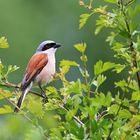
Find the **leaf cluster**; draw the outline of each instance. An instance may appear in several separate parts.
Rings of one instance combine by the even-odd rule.
[[[26,129],[23,139],[38,139],[57,140],[61,139],[68,140],[95,140],[108,139],[116,140],[120,139],[123,140],[128,139],[135,140],[140,139],[139,124],[140,126],[140,108],[139,104],[140,98],[140,56],[139,52],[140,48],[140,39],[138,26],[135,22],[134,18],[139,11],[139,5],[133,7],[133,4],[135,4],[136,0],[103,0],[109,5],[114,5],[113,9],[109,10],[108,6],[92,7],[92,0],[86,5],[84,1],[80,0],[80,5],[89,10],[89,13],[82,14],[80,17],[80,23],[79,28],[83,28],[86,24],[87,20],[96,14],[98,15],[98,19],[96,21],[95,35],[99,34],[104,29],[108,30],[109,33],[106,39],[114,53],[114,58],[122,61],[119,63],[108,61],[104,62],[101,60],[97,61],[93,68],[94,75],[92,78],[88,71],[87,64],[88,58],[86,54],[87,47],[87,43],[79,43],[74,45],[74,47],[77,51],[81,64],[74,60],[61,60],[58,71],[55,76],[55,80],[62,84],[58,89],[54,86],[46,86],[46,94],[48,98],[48,102],[43,102],[41,97],[30,95],[29,94],[22,106],[22,111],[18,114],[15,115],[19,117],[12,121],[18,126],[15,130],[19,129],[18,123],[19,119],[23,120],[19,123],[23,124],[26,119],[26,124],[30,124]],[[0,100],[6,100],[15,106],[16,101],[19,95],[12,93],[17,93],[18,90],[14,91],[7,89],[8,85],[8,75],[19,68],[16,66],[9,66],[7,67],[0,63]],[[109,88],[107,93],[103,92],[101,87],[108,79],[106,72],[112,73],[118,77],[124,70],[128,74],[123,79],[115,81],[113,88],[116,89],[112,93]],[[67,76],[71,69],[71,67],[78,69],[81,76],[75,78],[76,80],[70,81]],[[6,113],[14,114],[9,104],[4,104],[4,106],[0,108],[0,114],[6,114]],[[0,40],[0,48],[6,48],[7,40],[3,36]],[[0,134],[0,138],[6,138]]]

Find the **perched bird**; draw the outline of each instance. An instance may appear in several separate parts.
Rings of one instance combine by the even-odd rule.
[[[31,88],[34,82],[38,84],[38,85],[41,90],[41,96],[45,98],[47,98],[45,93],[42,87],[42,84],[47,84],[53,77],[55,73],[55,53],[56,51],[61,45],[54,42],[55,41],[48,40],[43,42],[38,46],[38,47],[35,54],[30,59],[25,72],[21,85],[21,89],[22,93],[18,100],[17,105],[17,106],[14,111],[17,112],[18,112],[25,97],[28,92]]]

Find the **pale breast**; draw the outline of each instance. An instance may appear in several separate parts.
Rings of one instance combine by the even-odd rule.
[[[48,62],[46,66],[45,66],[36,78],[37,83],[38,82],[42,82],[40,83],[46,84],[50,82],[50,81],[53,77],[55,73],[55,56],[51,54],[52,55],[48,55]]]

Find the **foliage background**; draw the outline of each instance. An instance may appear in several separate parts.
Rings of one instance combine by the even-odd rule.
[[[79,15],[82,13],[87,12],[87,10],[79,6],[78,0],[72,0],[68,1],[62,0],[57,1],[55,0],[43,0],[39,1],[29,0],[30,1],[24,0],[12,0],[14,1],[6,0],[0,0],[0,17],[1,23],[0,30],[1,36],[6,36],[10,45],[10,49],[0,51],[0,55],[2,59],[5,64],[15,64],[22,68],[16,73],[15,73],[10,77],[11,81],[17,81],[17,83],[21,81],[24,70],[28,61],[30,57],[34,52],[40,42],[47,39],[51,39],[61,43],[64,47],[56,53],[58,61],[65,58],[69,59],[73,58],[74,59],[78,59],[76,52],[72,47],[75,43],[80,42],[87,42],[89,47],[87,51],[87,55],[88,55],[91,61],[88,62],[88,68],[91,74],[93,74],[93,65],[96,61],[100,59],[109,60],[111,54],[108,45],[104,40],[106,36],[106,32],[103,32],[100,36],[95,36],[94,33],[95,26],[94,25],[96,17],[89,20],[86,26],[81,30],[79,30]],[[101,0],[96,1],[95,6],[101,5],[104,2]],[[71,75],[73,79],[77,73]]]
[[[15,64],[21,68],[9,77],[10,81],[14,83],[19,83],[21,80],[27,63],[29,59],[34,52],[40,42],[47,39],[55,40],[55,41],[60,43],[64,46],[56,54],[58,59],[57,64],[58,65],[60,60],[65,59],[79,60],[76,50],[73,49],[73,44],[80,42],[87,42],[88,48],[86,53],[89,59],[87,66],[88,71],[93,77],[93,66],[99,59],[107,61],[109,60],[113,60],[113,53],[110,49],[109,45],[105,41],[107,33],[106,31],[102,31],[97,37],[94,34],[96,15],[94,18],[90,18],[87,23],[82,30],[79,30],[79,14],[83,13],[88,11],[79,6],[78,1],[74,0],[67,1],[63,0],[55,1],[57,0],[39,0],[41,1],[33,0],[0,0],[0,36],[6,36],[10,45],[10,49],[0,49],[0,58],[2,58],[2,62],[7,65],[11,64],[13,65]],[[4,115],[0,115],[1,137],[6,139],[6,137],[9,138],[10,136],[18,139],[24,137],[24,135],[21,130],[33,133],[35,139],[42,139],[37,130],[33,126],[29,124],[27,120],[16,116]],[[102,87],[104,91],[110,90],[113,91],[112,86],[114,79],[116,80],[124,76],[125,72],[117,78],[112,73],[108,73],[109,76],[106,83]],[[72,80],[76,80],[75,77],[78,77],[78,72],[74,69],[68,74],[68,79]],[[97,0],[94,4],[95,8],[105,3],[101,0]],[[140,18],[137,18],[136,21],[138,23]],[[5,103],[0,102],[0,106]],[[140,4],[138,0],[136,5]],[[21,129],[16,129],[22,127]]]

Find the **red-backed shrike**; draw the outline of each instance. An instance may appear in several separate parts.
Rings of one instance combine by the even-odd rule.
[[[17,112],[18,112],[25,97],[28,92],[31,88],[34,82],[36,82],[39,86],[40,90],[41,88],[41,93],[42,97],[46,98],[45,92],[44,91],[41,86],[43,84],[47,84],[53,77],[55,73],[55,54],[56,50],[62,45],[56,43],[53,41],[48,40],[41,43],[37,49],[36,52],[31,58],[28,64],[25,72],[24,77],[21,84],[21,89],[22,93],[19,99],[18,98],[17,106],[14,111]]]

